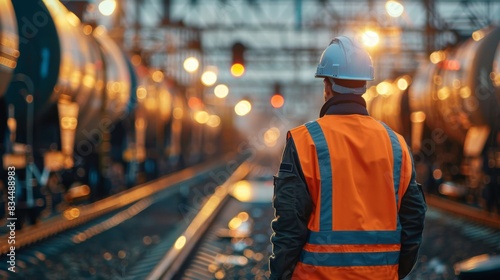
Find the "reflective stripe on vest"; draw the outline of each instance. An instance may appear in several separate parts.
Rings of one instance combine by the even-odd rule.
[[[399,263],[399,251],[385,252],[368,252],[346,253],[328,253],[310,252],[303,250],[300,256],[301,262],[305,264],[316,266],[342,267],[349,266],[370,266],[391,265],[395,265]]]
[[[332,204],[332,176],[331,159],[328,146],[321,127],[317,121],[306,123],[305,125],[314,143],[317,155],[320,174],[321,193],[320,212],[320,232],[310,231],[307,243],[313,245],[318,245],[336,247],[347,245],[354,248],[358,245],[378,246],[379,250],[367,251],[362,249],[357,252],[353,249],[347,252],[341,249],[336,252],[314,252],[303,250],[300,257],[300,262],[310,265],[317,266],[330,266],[334,267],[343,266],[365,266],[394,265],[398,264],[399,260],[399,251],[390,245],[399,245],[401,236],[401,227],[398,216],[397,226],[396,230],[364,231],[332,231],[333,227],[332,222],[333,211]],[[398,196],[402,164],[402,148],[397,136],[388,126],[382,123],[388,134],[391,143],[393,156],[393,182],[396,205],[397,207],[399,200],[399,194]]]
[[[393,175],[395,191],[396,199],[396,205],[398,205],[399,201],[399,187],[401,170],[402,160],[402,148],[396,135],[385,123],[381,122],[380,122],[385,128],[387,131],[389,135],[392,147],[394,164],[393,162]],[[399,227],[399,223],[398,221],[398,225]]]
[[[320,172],[321,186],[321,201],[320,231],[332,231],[332,177],[330,155],[325,137],[319,124],[315,121],[305,124],[316,146],[316,149]]]

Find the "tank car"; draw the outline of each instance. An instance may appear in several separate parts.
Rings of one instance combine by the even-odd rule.
[[[388,96],[367,94],[370,113],[375,117],[387,122],[391,127],[405,136],[413,151],[419,180],[423,182],[429,192],[450,197],[480,206],[497,194],[489,193],[491,183],[498,180],[496,158],[500,139],[499,130],[500,122],[498,80],[498,50],[500,39],[500,27],[490,27],[474,32],[470,38],[454,47],[435,52],[430,56],[431,60],[420,65],[407,90],[397,90],[398,80],[386,84],[394,90]]]
[[[106,33],[102,27],[81,24],[80,20],[58,1],[45,1],[18,2],[4,1],[12,4],[12,9],[1,9],[2,20],[11,18],[17,27],[13,31],[18,37],[17,61],[10,76],[2,72],[2,77],[11,77],[9,83],[2,90],[2,114],[6,116],[8,125],[2,128],[2,158],[4,167],[16,168],[16,185],[17,211],[20,216],[19,225],[26,214],[33,220],[48,203],[53,207],[64,199],[89,198],[97,199],[110,193],[110,186],[106,183],[112,164],[112,155],[109,151],[111,142],[117,139],[114,135],[118,124],[129,119],[135,103],[135,72],[127,61],[125,55]],[[2,34],[13,29],[2,26]]]
[[[43,209],[47,202],[43,193],[55,193],[66,192],[73,194],[102,196],[103,175],[110,160],[107,150],[115,124],[127,118],[133,106],[131,97],[135,91],[135,73],[128,64],[124,54],[101,27],[82,25],[79,19],[58,1],[47,0],[43,1],[2,1],[2,5],[8,2],[12,4],[12,9],[1,9],[2,20],[11,18],[17,28],[6,28],[2,23],[2,34],[18,34],[17,62],[10,75],[10,82],[2,88],[2,113],[7,116],[7,126],[2,129],[3,163],[4,167],[16,168],[16,196],[19,215],[26,211],[32,215],[32,209]],[[68,192],[73,186],[80,191]],[[81,182],[72,186],[74,182]]]
[[[438,193],[464,198],[468,203],[481,204],[487,196],[484,191],[489,188],[490,177],[484,177],[484,172],[489,173],[492,166],[488,162],[488,155],[491,149],[496,150],[498,145],[494,140],[499,128],[498,96],[494,89],[492,77],[494,59],[500,40],[500,27],[491,27],[474,32],[471,38],[456,47],[437,54],[437,61],[428,73],[423,73],[427,80],[417,77],[416,81],[423,81],[426,85],[410,87],[410,105],[413,112],[422,112],[426,117],[426,124],[430,130],[426,139],[414,143],[414,147],[420,147],[420,151],[433,158],[438,164],[433,171],[434,179],[442,181],[437,187]],[[423,145],[425,140],[427,147]]]
[[[43,209],[47,215],[56,213],[68,203],[91,202],[173,171],[189,166],[226,151],[232,139],[222,139],[222,134],[236,136],[231,125],[223,125],[221,118],[231,118],[213,114],[217,109],[203,103],[198,94],[192,94],[158,69],[151,69],[140,63],[134,64],[102,27],[84,23],[58,0],[28,1],[0,0],[0,149],[3,168],[0,191],[6,191],[6,168],[15,168],[16,186],[16,208],[20,226],[27,217],[33,224]]]
[[[411,77],[409,75],[405,75],[393,80],[395,81],[386,80],[375,86],[368,88],[366,93],[363,96],[367,102],[367,108],[371,116],[385,123],[408,139],[411,135],[410,126],[410,113],[407,90],[412,81]]]

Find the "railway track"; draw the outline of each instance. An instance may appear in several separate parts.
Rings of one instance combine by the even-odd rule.
[[[270,223],[274,216],[274,212],[271,203],[273,187],[271,181],[244,181],[243,185],[228,186],[232,189],[225,193],[220,205],[221,210],[211,213],[216,217],[210,218],[213,222],[203,227],[204,234],[192,239],[188,248],[171,248],[162,260],[146,278],[152,280],[159,279],[205,280],[214,279],[265,279],[269,278],[268,265],[268,257],[271,250],[269,239],[271,232]],[[247,186],[251,187],[251,193],[245,194],[241,189]],[[239,193],[235,191],[239,189]]]
[[[209,195],[222,185],[230,183],[245,175],[240,172],[234,173],[236,167],[245,170],[249,169],[245,156],[230,155],[223,158],[196,166],[132,189],[126,192],[95,204],[80,207],[78,216],[71,219],[64,215],[24,229],[16,234],[16,274],[8,271],[7,257],[4,253],[0,258],[0,278],[14,279],[18,277],[26,279],[67,279],[92,278],[103,279],[118,278],[134,275],[132,279],[143,279],[159,261],[167,250],[172,247],[179,234],[183,232],[200,209]],[[7,244],[5,234],[2,238],[2,245]]]
[[[471,222],[493,228],[494,229],[500,230],[500,215],[496,214],[474,207],[470,206],[434,195],[427,194],[426,197],[427,204],[432,207],[436,208],[460,218],[465,219]]]
[[[212,224],[196,249],[190,256],[188,262],[186,262],[179,272],[170,279],[196,280],[223,279],[268,279],[269,275],[268,270],[268,257],[271,249],[269,240],[270,234],[270,222],[272,219],[271,203],[242,203],[234,199],[230,199],[216,223]],[[237,219],[245,220],[248,225],[243,225],[244,227],[252,225],[246,233],[245,231],[235,234],[226,234],[228,231],[228,223],[231,223]],[[161,279],[169,279],[165,277]]]
[[[208,196],[197,196],[208,182],[207,177],[201,176],[188,185],[185,181],[174,193],[173,189],[167,194],[156,193],[150,196],[140,197],[123,207],[113,210],[79,226],[65,230],[34,244],[21,248],[16,256],[18,272],[14,275],[26,279],[79,279],[83,278],[104,279],[266,279],[269,275],[267,265],[271,250],[269,239],[271,233],[270,222],[274,216],[271,200],[273,187],[271,180],[238,181],[248,175],[252,167],[248,163],[244,163]],[[457,205],[436,197],[428,196],[429,210],[427,216],[423,247],[415,270],[407,279],[453,279],[453,265],[462,260],[481,254],[500,254],[500,229],[496,227],[495,220],[481,218],[482,211],[467,211]],[[3,259],[0,263],[0,278],[15,279],[7,269]]]
[[[148,279],[202,280],[225,279],[265,279],[269,278],[268,265],[268,258],[271,252],[271,245],[269,239],[271,233],[270,222],[274,216],[271,200],[272,194],[272,181],[253,183],[252,188],[262,188],[264,193],[263,198],[245,201],[241,201],[234,197],[229,197],[217,216],[207,228],[203,237],[192,241],[198,243],[182,253],[182,266],[169,266],[170,262],[157,265],[154,271],[148,275]],[[420,279],[433,279],[440,280],[457,279],[455,275],[456,264],[464,260],[480,255],[500,255],[500,228],[496,227],[495,218],[485,219],[482,212],[469,211],[469,215],[462,215],[464,210],[463,205],[449,204],[447,200],[442,201],[435,197],[428,199],[429,209],[427,213],[422,246],[419,259],[414,270],[405,280]],[[233,224],[240,224],[243,230],[238,231]],[[462,209],[457,212],[452,209]],[[449,215],[453,211],[454,215]]]
[[[429,279],[440,280],[477,279],[498,279],[498,277],[492,277],[481,278],[477,272],[474,277],[472,271],[475,267],[470,265],[459,267],[457,265],[478,257],[484,260],[490,257],[494,257],[500,255],[500,230],[486,225],[475,222],[468,218],[455,215],[450,215],[450,212],[433,206],[431,201],[426,216],[426,220],[424,229],[422,246],[419,253],[419,258],[413,271],[405,280]],[[498,269],[498,267],[491,266],[486,269]],[[460,276],[460,272],[466,273],[470,276],[464,275]],[[479,266],[478,262],[475,266]]]

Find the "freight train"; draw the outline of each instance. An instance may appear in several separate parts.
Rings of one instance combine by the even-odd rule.
[[[28,1],[0,0],[0,149],[2,170],[0,184],[0,218],[6,218],[9,201],[15,201],[17,225],[22,225],[24,219],[32,223],[36,221],[42,211],[54,213],[65,203],[94,201],[146,181],[223,153],[228,146],[221,137],[222,133],[230,134],[231,126],[223,122],[227,116],[208,113],[211,108],[205,107],[199,96],[186,96],[184,87],[158,69],[151,69],[138,62],[133,64],[126,53],[112,40],[103,27],[84,23],[58,0]],[[187,102],[193,97],[197,102]],[[196,113],[202,117],[193,118]]]
[[[368,110],[372,116],[386,123],[405,137],[413,152],[417,170],[417,179],[424,183],[427,192],[485,208],[489,211],[500,213],[500,71],[500,27],[489,27],[474,32],[470,38],[452,47],[431,53],[428,61],[421,64],[413,75],[403,75],[392,81],[388,80],[370,88],[364,96],[367,101]]]

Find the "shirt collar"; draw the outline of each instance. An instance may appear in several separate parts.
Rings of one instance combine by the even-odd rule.
[[[366,106],[366,102],[361,95],[349,94],[336,94],[326,102],[322,107],[320,111],[320,117],[323,117],[325,115],[343,115],[352,114],[369,115]]]

